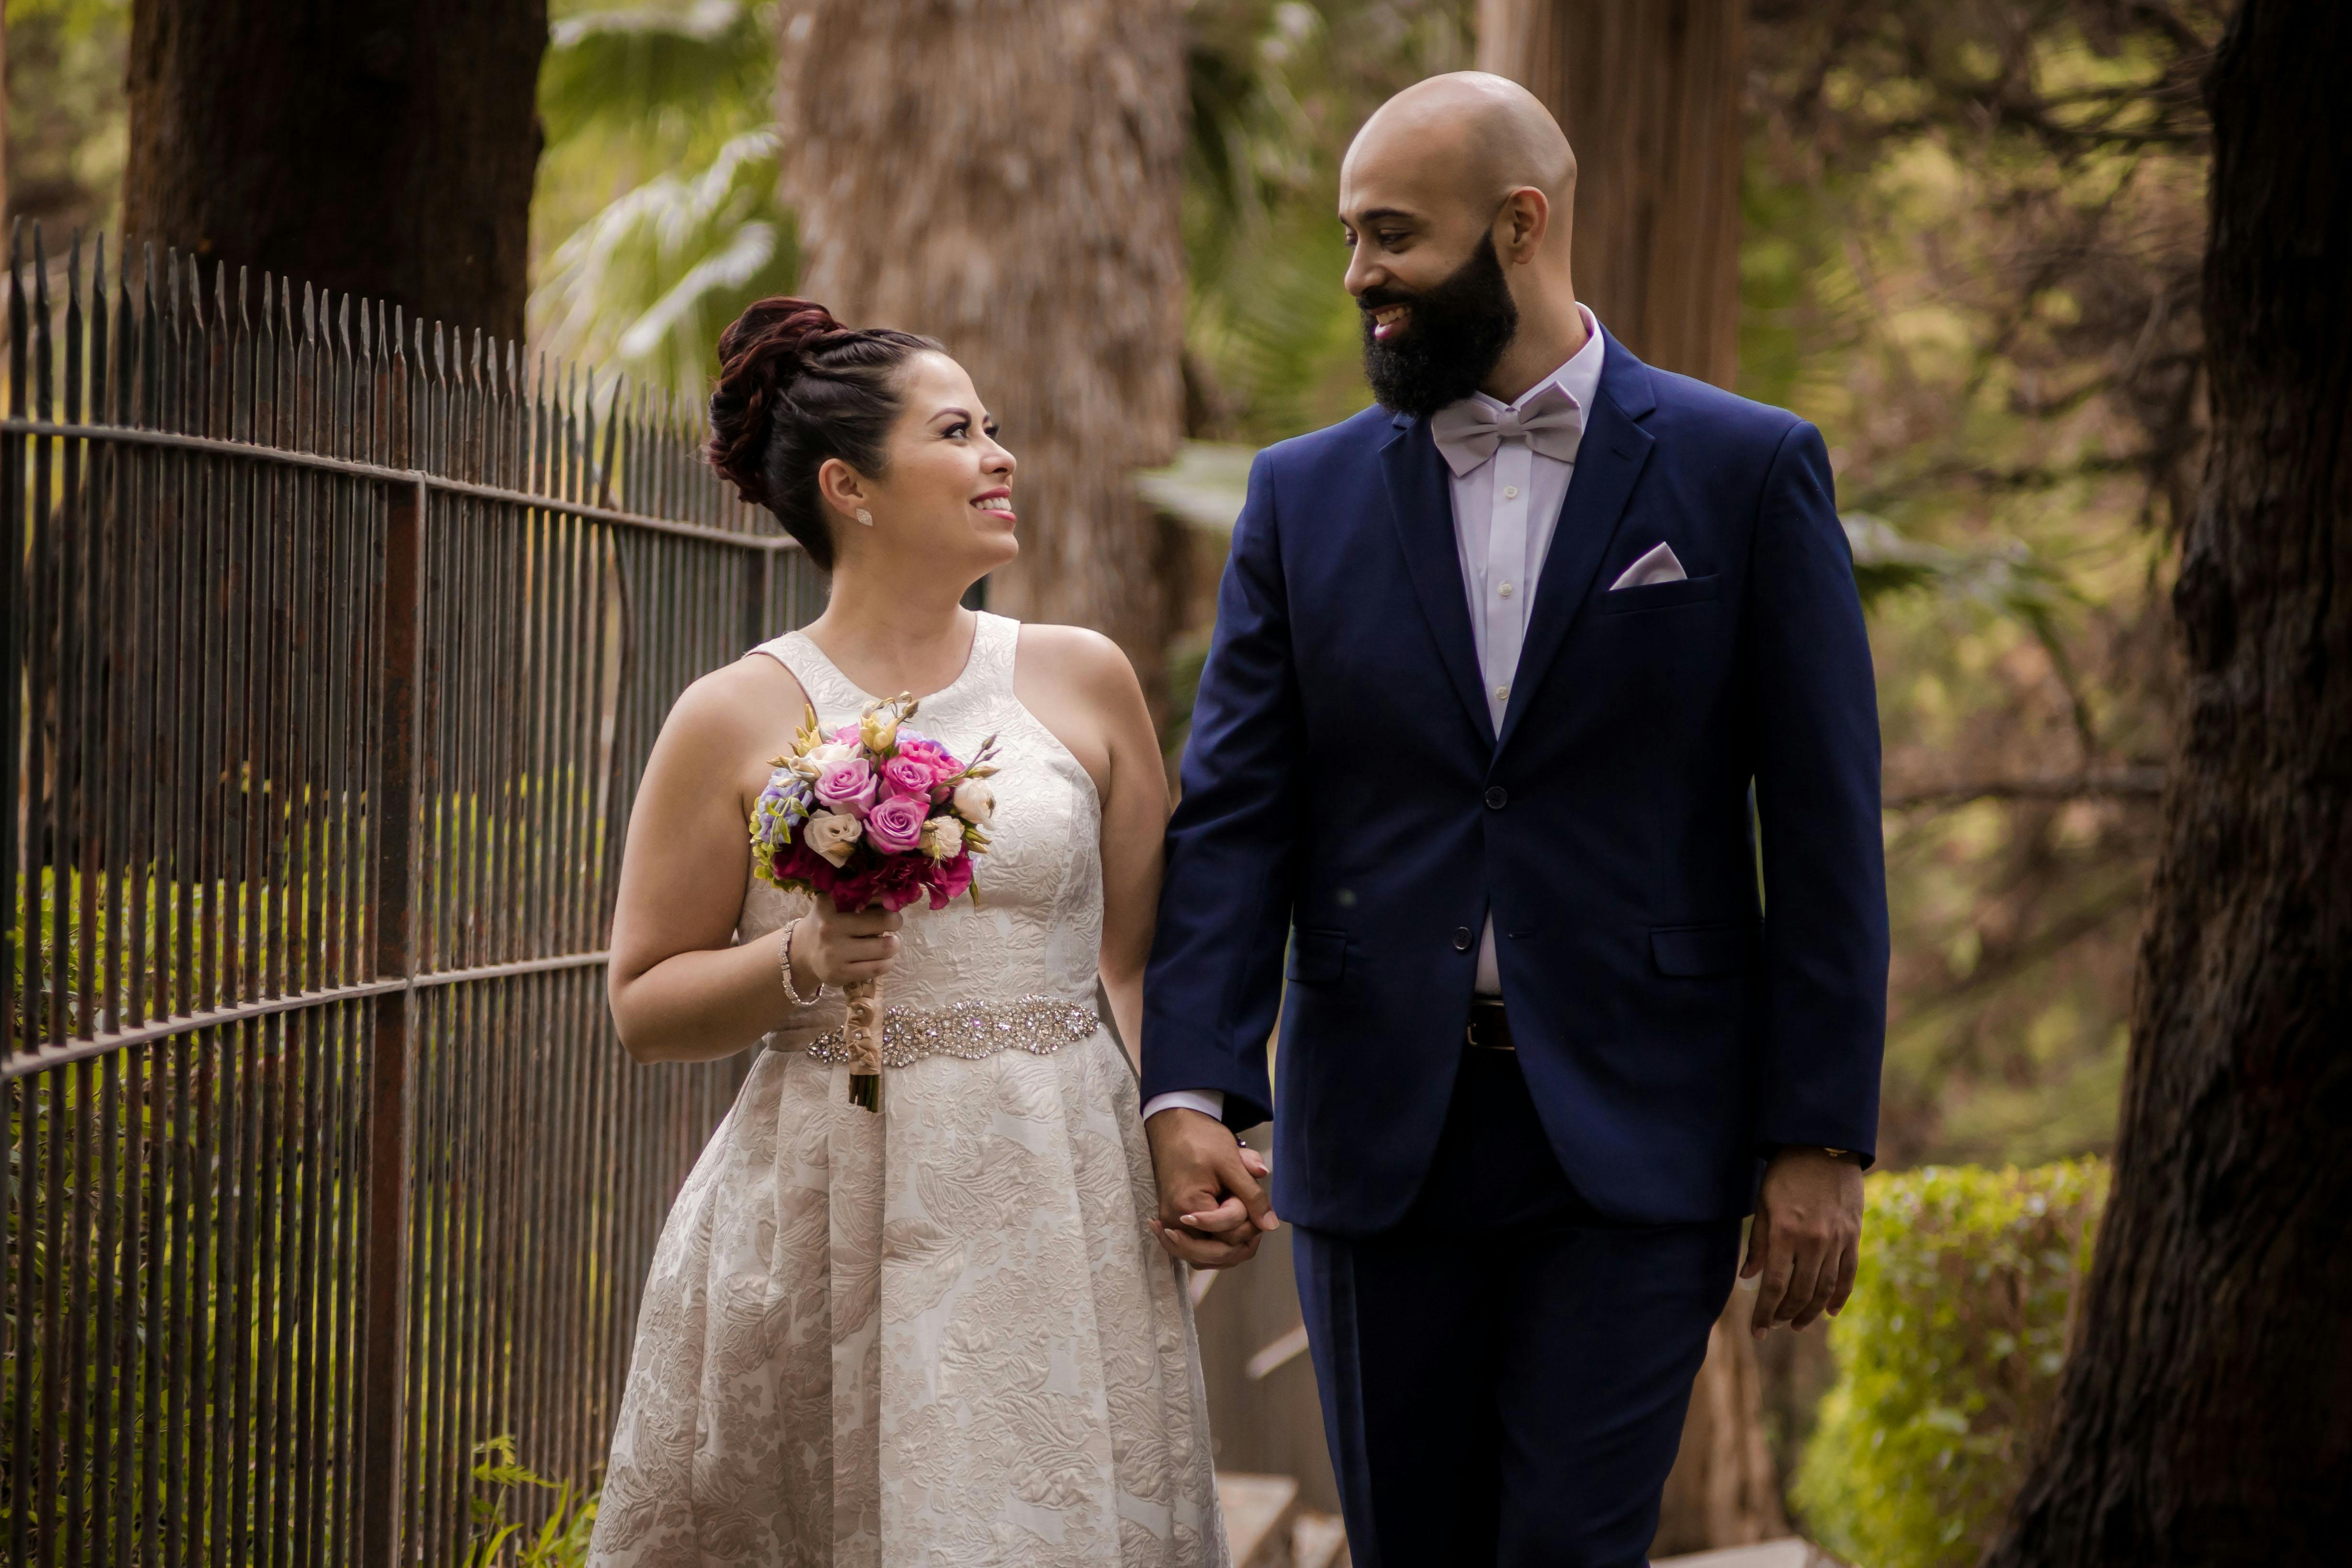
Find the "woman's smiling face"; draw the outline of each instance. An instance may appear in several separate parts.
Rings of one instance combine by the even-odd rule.
[[[1011,492],[1016,460],[995,438],[996,429],[963,366],[944,353],[925,351],[910,357],[903,370],[902,411],[888,437],[887,468],[880,478],[858,476],[855,484],[862,500],[824,485],[837,510],[835,535],[845,553],[873,546],[917,553],[940,565],[963,564],[975,578],[1013,559],[1019,553]],[[861,503],[874,519],[870,530],[858,524],[854,509]]]

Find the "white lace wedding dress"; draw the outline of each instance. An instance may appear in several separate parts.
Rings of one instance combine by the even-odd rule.
[[[740,1094],[683,1187],[655,1252],[589,1558],[601,1568],[833,1565],[836,1568],[1226,1564],[1192,1319],[1179,1274],[1146,1228],[1157,1202],[1131,1068],[1094,1005],[1101,912],[1098,802],[1090,777],[1013,693],[1017,622],[982,614],[966,671],[922,704],[911,724],[965,757],[992,734],[1001,749],[992,851],[978,862],[979,903],[908,910],[899,963],[884,984],[886,1060],[879,1116],[848,1104],[836,992],[765,1041]],[[856,719],[871,701],[797,632],[761,647],[793,671],[827,728]],[[743,939],[776,930],[808,903],[752,881],[739,921]]]

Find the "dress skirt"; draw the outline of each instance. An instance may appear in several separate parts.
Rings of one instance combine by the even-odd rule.
[[[846,1068],[767,1047],[681,1191],[656,1247],[593,1535],[590,1562],[609,1568],[757,1564],[784,1568],[1220,1565],[1227,1561],[1183,1274],[1146,1228],[1157,1197],[1129,1062],[1107,1028],[1046,1055],[1012,1047],[978,1059],[937,1055],[884,1073],[879,1116],[846,1102]]]

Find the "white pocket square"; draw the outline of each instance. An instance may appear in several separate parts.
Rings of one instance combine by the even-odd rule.
[[[1687,574],[1668,544],[1661,542],[1643,554],[1612,583],[1610,592],[1639,586],[1686,580]]]

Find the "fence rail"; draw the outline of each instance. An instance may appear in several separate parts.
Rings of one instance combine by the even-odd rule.
[[[699,464],[689,410],[376,305],[150,253],[110,278],[100,250],[51,266],[37,231],[11,235],[0,515],[6,540],[0,815],[0,1074],[5,1074],[8,1189],[0,1208],[0,1517],[13,1563],[457,1563],[466,1558],[474,1447],[502,1434],[540,1470],[593,1481],[622,1383],[638,1288],[670,1197],[740,1081],[740,1065],[635,1069],[613,1037],[601,994],[611,895],[634,784],[667,705],[690,679],[806,615],[816,584],[792,543]]]

